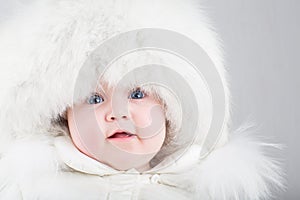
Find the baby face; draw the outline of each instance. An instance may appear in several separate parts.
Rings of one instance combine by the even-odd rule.
[[[130,89],[123,87],[109,87],[103,85],[100,91],[91,95],[85,102],[75,105],[67,111],[68,124],[72,140],[76,147],[83,153],[90,157],[119,170],[126,170],[134,168],[141,172],[149,169],[149,162],[158,152],[161,148],[166,135],[166,128],[164,111],[161,104],[154,94],[150,94],[145,92],[139,88]]]

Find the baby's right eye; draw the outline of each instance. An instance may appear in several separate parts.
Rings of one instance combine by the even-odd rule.
[[[91,98],[88,99],[88,103],[91,104],[95,104],[102,103],[104,101],[103,97],[99,96],[101,95],[95,94],[89,97]]]

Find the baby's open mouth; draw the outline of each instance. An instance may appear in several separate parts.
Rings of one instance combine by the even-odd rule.
[[[132,137],[137,135],[126,132],[117,132],[112,135],[108,137],[108,139],[117,138],[127,138]]]

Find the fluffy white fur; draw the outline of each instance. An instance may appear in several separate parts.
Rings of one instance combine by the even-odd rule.
[[[266,148],[275,147],[255,140],[243,129],[228,135],[227,126],[223,131],[217,148],[203,160],[197,159],[201,147],[196,142],[182,158],[163,170],[142,174],[127,172],[116,175],[114,171],[77,154],[70,144],[68,149],[75,158],[69,160],[63,159],[65,154],[59,151],[58,138],[64,138],[67,147],[69,137],[66,130],[56,129],[51,121],[65,111],[66,107],[72,105],[73,89],[77,74],[89,54],[106,39],[123,32],[140,28],[161,28],[175,31],[190,37],[204,49],[217,67],[224,83],[226,96],[226,126],[229,122],[229,94],[219,41],[206,16],[196,0],[151,0],[117,0],[111,1],[97,0],[41,0],[25,5],[13,16],[0,21],[0,51],[2,56],[0,60],[0,107],[1,111],[0,118],[0,199],[142,199],[262,199],[271,196],[271,186],[282,187],[281,170],[276,161],[266,155]],[[170,120],[176,113],[169,112]],[[90,164],[80,165],[81,161],[86,161]],[[166,159],[173,160],[172,155]]]
[[[139,199],[163,199],[167,198],[178,199],[256,199],[265,199],[274,191],[283,187],[282,171],[276,161],[266,155],[269,148],[277,148],[276,145],[266,144],[258,141],[252,137],[250,129],[245,127],[234,132],[230,142],[213,152],[205,160],[198,160],[196,154],[198,147],[194,145],[189,152],[173,165],[164,169],[145,174],[139,174],[135,172],[128,172],[122,175],[113,169],[104,167],[95,161],[78,152],[80,156],[72,159],[64,146],[55,150],[53,137],[29,138],[25,140],[19,141],[12,146],[0,161],[1,199],[13,199],[3,197],[18,195],[14,199],[63,199],[106,199],[109,194],[116,197],[111,199],[126,198],[121,191],[123,190],[129,193],[130,198],[135,195]],[[62,150],[66,151],[62,154],[56,152]],[[76,151],[75,147],[70,151]],[[64,153],[67,157],[62,156]]]

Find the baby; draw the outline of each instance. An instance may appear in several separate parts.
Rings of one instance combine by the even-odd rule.
[[[40,1],[20,1],[21,7],[13,10],[14,14],[1,21],[0,42],[1,61],[0,66],[0,111],[0,199],[7,200],[65,199],[80,200],[84,199],[93,200],[173,199],[184,200],[196,199],[211,200],[228,200],[264,199],[270,195],[274,185],[282,187],[281,169],[273,159],[266,156],[265,148],[273,146],[252,138],[247,128],[241,128],[230,134],[230,98],[220,42],[201,6],[200,1],[192,0],[50,0]]]
[[[116,87],[108,87],[109,84],[101,84],[102,87],[95,93],[90,96],[85,102],[75,105],[67,110],[67,118],[69,130],[73,142],[80,151],[90,157],[100,162],[108,165],[118,170],[127,170],[133,168],[141,172],[151,169],[150,163],[151,159],[156,155],[161,148],[167,135],[166,126],[166,119],[162,103],[153,92],[147,92],[141,87],[131,89],[123,86],[116,89]]]

